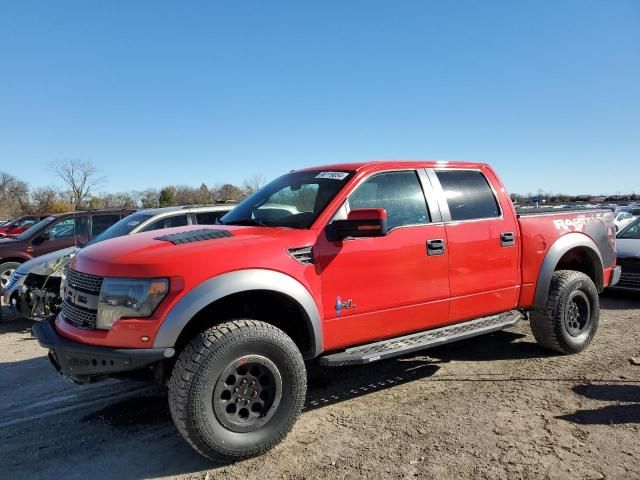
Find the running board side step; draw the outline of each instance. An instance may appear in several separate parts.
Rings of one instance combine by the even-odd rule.
[[[319,358],[320,364],[324,366],[336,366],[361,365],[406,354],[425,349],[497,331],[516,325],[524,316],[519,311],[511,311],[505,313],[494,315],[439,328],[354,347],[341,352],[329,354]]]

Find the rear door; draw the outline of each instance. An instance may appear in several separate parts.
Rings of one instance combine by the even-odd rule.
[[[333,220],[345,218],[349,210],[364,208],[383,208],[387,211],[388,232],[386,236],[370,238],[353,238],[331,243],[323,233],[314,251],[317,256],[317,270],[321,276],[323,312],[325,323],[325,348],[329,350],[388,337],[392,337],[441,325],[447,323],[449,291],[447,253],[428,250],[428,242],[445,240],[445,229],[440,220],[440,214],[424,171],[400,170],[373,174],[361,182],[334,216]],[[433,200],[428,208],[425,193]]]
[[[452,169],[428,170],[429,175],[437,189],[446,230],[451,295],[450,321],[453,322],[480,317],[516,308],[520,286],[519,244],[520,240],[518,225],[507,195],[502,191],[499,197],[496,192],[502,190],[499,183],[491,171],[487,169]]]

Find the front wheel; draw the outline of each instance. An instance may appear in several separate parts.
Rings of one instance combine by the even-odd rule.
[[[12,274],[19,265],[20,267],[20,263],[16,262],[6,262],[1,264],[0,265],[0,284],[3,288],[7,288],[6,287]]]
[[[562,353],[576,353],[585,349],[593,338],[597,330],[599,322],[599,299],[597,290],[592,280],[585,273],[574,271],[560,270],[553,273],[548,299],[544,309],[534,310],[530,315],[530,321],[533,334],[539,345],[546,349]]]
[[[269,324],[253,320],[234,320],[215,326],[196,335],[180,354],[173,370],[169,384],[169,405],[174,422],[181,435],[200,453],[211,460],[226,462],[239,460],[264,453],[284,439],[300,414],[306,394],[306,371],[302,356],[296,345],[284,332]]]

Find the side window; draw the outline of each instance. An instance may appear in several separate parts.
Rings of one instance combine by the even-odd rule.
[[[436,172],[445,194],[452,220],[457,221],[475,219],[495,218],[500,216],[500,209],[494,194],[486,178],[480,171],[466,170],[441,170]]]
[[[202,225],[214,225],[218,219],[219,219],[227,213],[226,211],[215,211],[211,212],[197,212],[195,215],[197,224]]]
[[[36,219],[34,218],[28,218],[20,221],[16,226],[19,227],[24,228],[28,228],[32,226],[36,223]]]
[[[399,171],[375,175],[367,180],[350,195],[348,202],[350,210],[364,208],[384,208],[387,212],[387,224],[389,229],[405,225],[425,224],[430,222],[430,218],[425,197],[416,172],[412,171]]]
[[[76,218],[70,217],[60,221],[49,227],[46,232],[51,240],[56,239],[62,239],[73,238],[75,234],[78,238],[82,238],[86,237],[87,231],[87,217],[85,216]]]
[[[112,225],[119,221],[120,217],[119,215],[94,215],[92,218],[92,236],[94,237],[98,235],[108,228]]]
[[[173,216],[164,218],[157,220],[146,227],[142,231],[146,232],[149,231],[182,226],[186,226],[188,224],[186,214],[181,214]]]

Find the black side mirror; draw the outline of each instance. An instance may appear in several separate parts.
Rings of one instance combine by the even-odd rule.
[[[385,209],[355,209],[350,211],[346,220],[337,220],[328,225],[326,230],[327,238],[331,241],[340,241],[350,237],[354,238],[367,237],[378,237],[387,235],[387,214]]]

